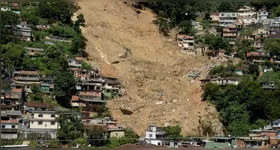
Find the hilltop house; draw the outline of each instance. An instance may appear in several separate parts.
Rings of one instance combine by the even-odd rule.
[[[54,89],[54,84],[53,77],[51,76],[42,75],[41,77],[40,75],[40,91],[44,93],[52,93]]]
[[[104,79],[103,89],[102,93],[104,97],[104,99],[110,99],[118,97],[122,95],[121,87],[121,83],[120,82],[117,78],[109,77],[100,77]]]
[[[21,112],[19,111],[11,110],[7,110],[5,111],[1,111],[1,129],[2,127],[1,134],[1,138],[4,139],[17,139],[18,137],[17,132],[18,134],[18,127],[19,119],[21,116]]]
[[[32,57],[37,56],[39,56],[43,54],[44,53],[44,49],[38,48],[27,47],[23,48],[25,49],[25,55]]]
[[[257,18],[259,23],[263,23],[265,19],[266,20],[268,17],[268,11],[264,8],[260,9],[257,13]]]
[[[245,55],[246,59],[250,62],[261,63],[259,62],[264,62],[265,60],[269,60],[271,57],[269,53],[265,52],[246,52]]]
[[[277,17],[273,19],[270,23],[269,29],[271,33],[273,33],[280,32],[280,17]]]
[[[36,25],[36,28],[39,30],[47,30],[51,27],[48,25]]]
[[[241,8],[238,11],[238,19],[239,21],[243,21],[245,26],[247,25],[256,24],[258,22],[257,18],[257,14],[253,8],[251,7],[245,6]]]
[[[55,118],[59,117],[55,110],[54,112],[54,107],[50,105],[42,103],[25,103],[24,108],[24,118],[20,127],[19,132],[21,137],[30,138],[34,135],[39,135],[42,137],[54,139],[56,138],[57,131],[59,127],[59,125]]]
[[[46,36],[45,39],[51,41],[56,42],[60,42],[71,43],[71,39],[63,37],[55,36]]]
[[[220,17],[219,19],[219,13],[215,12],[211,14],[210,15],[211,21],[214,22],[219,22]]]
[[[14,83],[19,84],[30,85],[35,84],[39,84],[40,79],[39,72],[37,70],[25,69],[18,69],[14,70],[12,79]]]
[[[31,41],[33,36],[32,31],[32,29],[28,26],[26,22],[22,22],[16,26],[15,35],[16,35],[21,39],[19,40],[27,41]]]
[[[166,132],[164,131],[164,127],[159,127],[152,125],[151,124],[148,128],[147,132],[146,130],[145,142],[149,143],[147,144],[160,145],[158,146],[163,145],[163,141],[165,137],[166,139]]]
[[[225,25],[225,27],[224,27],[222,36],[226,38],[230,38],[230,39],[238,37],[237,36],[237,29],[236,25],[232,24],[232,25],[227,24],[229,25]]]
[[[177,43],[179,47],[183,47],[185,51],[186,50],[193,50],[194,48],[194,42],[195,44],[194,37],[192,36],[182,34],[178,34],[177,37]]]
[[[235,23],[237,20],[237,13],[235,12],[221,12],[219,15],[219,24],[220,26],[224,26],[230,24],[235,24]]]

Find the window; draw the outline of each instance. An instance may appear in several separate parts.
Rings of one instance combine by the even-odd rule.
[[[47,127],[47,124],[45,124],[45,127]]]
[[[55,114],[52,114],[51,117],[54,118],[55,116]]]
[[[40,121],[39,120],[38,125],[42,125],[43,123],[44,122]]]
[[[43,114],[39,114],[38,117],[43,117]]]
[[[55,122],[53,121],[52,120],[51,125],[55,125]]]
[[[15,128],[15,125],[12,125],[12,128]]]
[[[33,53],[34,53],[34,50],[30,51]]]
[[[5,128],[5,125],[0,126],[3,128]]]
[[[35,121],[31,121],[31,124],[35,123],[33,122]]]
[[[152,134],[149,134],[149,137],[152,138]]]

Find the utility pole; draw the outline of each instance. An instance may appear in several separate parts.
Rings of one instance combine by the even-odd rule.
[[[1,37],[1,33],[2,31],[0,26],[0,92],[1,94],[2,78],[2,53],[1,55],[2,50]],[[2,97],[1,95],[0,102],[0,119],[1,117],[0,122],[0,147],[2,147],[2,135],[1,137],[2,133],[2,122],[1,124],[2,120],[1,122],[2,118],[1,111],[2,111],[1,106],[2,108]],[[2,14],[0,10],[0,12],[0,23],[1,21],[1,16]],[[1,5],[0,7],[1,9]]]

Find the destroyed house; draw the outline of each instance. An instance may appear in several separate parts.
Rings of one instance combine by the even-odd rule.
[[[178,46],[185,48],[183,49],[186,50],[193,50],[194,48],[195,40],[194,42],[194,37],[192,36],[182,34],[178,34],[177,36],[177,40],[176,38]]]

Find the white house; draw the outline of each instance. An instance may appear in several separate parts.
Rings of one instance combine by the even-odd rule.
[[[228,24],[235,24],[235,23],[237,20],[237,14],[239,13],[235,12],[221,12],[219,15],[219,24],[220,26],[224,26]]]
[[[59,124],[56,120],[57,117],[59,117],[56,111],[44,111],[30,110],[24,117],[24,121],[22,121],[26,123],[21,124],[19,131],[22,135],[26,138],[35,134],[39,134],[39,135],[44,137],[48,137],[52,139],[56,139],[57,135],[57,131],[59,128]]]
[[[20,116],[21,118],[21,112],[19,111],[9,110],[5,110],[7,111],[1,111],[1,129],[2,127],[1,134],[1,138],[4,139],[17,139],[18,137],[18,127],[19,121],[18,123]]]
[[[238,19],[239,21],[243,21],[244,23],[244,25],[249,25],[254,24],[258,22],[257,16],[257,12],[255,12],[255,10],[253,8],[246,6],[243,7],[238,10]]]
[[[238,85],[239,84],[239,80],[236,78],[232,77],[229,77],[225,78],[220,78],[212,79],[211,82],[216,84],[219,85],[230,85],[230,84],[234,85]]]
[[[267,10],[266,12],[266,9],[263,9],[259,10],[257,14],[257,18],[259,23],[263,23],[263,21],[267,19],[269,14]]]
[[[163,127],[159,127],[152,125],[151,124],[148,128],[148,130],[146,132],[145,141],[150,144],[157,145],[163,145],[163,141],[166,135],[166,132],[165,132]]]
[[[279,130],[280,128],[280,119],[278,119],[272,122],[263,128],[266,130]]]
[[[3,7],[5,6],[1,7],[1,11],[9,11],[12,10],[8,7]]]

